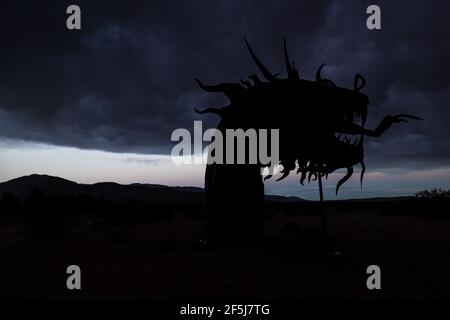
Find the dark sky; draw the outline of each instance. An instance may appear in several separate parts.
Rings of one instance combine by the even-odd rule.
[[[122,152],[151,153],[170,153],[170,134],[176,127],[192,128],[194,119],[208,119],[207,124],[213,126],[217,120],[214,116],[200,117],[193,112],[194,107],[225,104],[227,100],[217,95],[203,93],[192,80],[197,77],[209,83],[237,81],[257,71],[244,45],[243,36],[247,37],[262,60],[275,72],[283,72],[282,39],[286,35],[291,55],[303,78],[313,79],[316,68],[323,62],[328,63],[322,73],[342,87],[352,87],[354,74],[358,72],[365,76],[367,84],[363,90],[370,98],[368,127],[374,127],[386,114],[409,113],[424,117],[426,121],[397,125],[381,138],[366,141],[366,153],[372,167],[430,168],[448,166],[450,158],[450,49],[449,33],[450,1],[375,1],[382,9],[382,30],[371,31],[366,28],[366,8],[373,1],[131,1],[88,1],[0,1],[0,137],[82,148]],[[77,3],[82,9],[82,31],[66,30],[66,6]]]

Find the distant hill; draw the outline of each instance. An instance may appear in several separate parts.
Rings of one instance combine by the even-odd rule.
[[[38,191],[53,194],[70,195],[86,194],[97,197],[102,197],[109,200],[129,200],[147,202],[152,202],[162,204],[199,204],[204,203],[204,194],[202,188],[189,186],[185,187],[179,186],[174,187],[156,184],[141,184],[137,183],[126,185],[110,182],[103,182],[92,184],[81,184],[58,177],[34,174],[32,175],[20,177],[6,182],[0,183],[0,194],[5,193],[10,193],[20,198],[25,198]],[[265,200],[287,203],[306,201],[297,197],[287,197],[271,195],[267,195]]]
[[[81,189],[79,184],[59,177],[33,174],[34,175],[25,176],[10,180],[6,182],[0,183],[0,193],[10,193],[21,198],[29,196],[32,193],[36,191],[44,191],[49,193],[62,194],[78,193]]]
[[[183,187],[172,187],[160,185],[142,184],[138,184],[124,185],[112,182],[104,182],[92,184],[81,184],[58,177],[33,174],[34,175],[20,177],[6,182],[0,183],[0,194],[5,193],[10,193],[20,198],[25,198],[37,191],[53,194],[64,195],[72,194],[73,195],[86,194],[97,197],[101,197],[110,200],[127,200],[147,202],[152,202],[162,204],[199,204],[204,202],[204,195],[200,192],[190,192],[188,188],[183,191]]]

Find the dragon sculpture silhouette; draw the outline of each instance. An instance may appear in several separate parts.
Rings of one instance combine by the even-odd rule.
[[[214,113],[221,117],[217,130],[223,131],[226,129],[273,128],[279,129],[279,156],[282,167],[280,180],[285,179],[295,168],[300,176],[300,183],[317,179],[318,176],[327,178],[329,174],[344,167],[348,172],[337,182],[336,191],[353,175],[353,166],[361,164],[361,185],[365,171],[364,158],[364,136],[378,137],[395,123],[421,118],[407,114],[387,115],[373,131],[365,127],[368,110],[369,99],[361,90],[367,81],[359,74],[355,75],[353,89],[339,87],[332,81],[321,76],[321,71],[325,64],[319,67],[313,81],[302,79],[294,63],[290,61],[285,39],[283,44],[287,78],[281,78],[269,70],[256,55],[244,37],[250,55],[266,80],[262,80],[256,75],[250,75],[248,80],[241,80],[237,83],[225,83],[214,85],[207,85],[195,78],[200,88],[208,92],[223,93],[231,102],[223,108],[207,108],[201,111],[196,109],[197,114]],[[235,231],[235,236],[239,234],[239,229],[248,236],[250,225],[255,226],[255,220],[259,221],[259,234],[261,234],[261,215],[254,213],[260,210],[264,196],[264,189],[260,171],[262,164],[246,165],[207,164],[205,179],[206,202],[210,212],[209,234],[214,238],[220,237],[220,233]],[[245,217],[249,217],[245,223]]]

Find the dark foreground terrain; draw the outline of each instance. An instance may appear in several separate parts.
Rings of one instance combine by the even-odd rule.
[[[121,226],[103,225],[87,220],[77,222],[71,233],[47,238],[37,238],[28,234],[23,224],[10,222],[2,224],[0,231],[0,298],[76,299],[109,298],[180,299],[190,301],[194,299],[226,299],[248,298],[263,300],[319,299],[389,299],[406,298],[419,299],[450,298],[450,220],[433,219],[411,216],[384,216],[373,213],[329,213],[328,226],[334,248],[332,253],[319,246],[318,217],[312,216],[273,214],[266,224],[266,241],[260,249],[217,251],[204,248],[192,238],[204,231],[204,221],[179,217],[173,221]],[[82,272],[82,291],[66,290],[66,267],[72,264],[80,265]],[[382,273],[382,290],[370,291],[366,289],[366,267],[372,264],[380,265]],[[301,226],[299,233],[292,223],[286,224],[289,220]]]
[[[190,301],[223,301],[231,303],[241,299],[258,303],[276,301],[331,299],[450,299],[450,221],[447,211],[449,201],[421,200],[413,198],[326,202],[326,212],[329,241],[324,240],[320,231],[319,203],[278,199],[266,201],[265,224],[266,241],[258,248],[245,248],[222,250],[212,249],[203,241],[206,221],[201,198],[196,202],[166,204],[147,203],[134,199],[122,199],[119,203],[108,200],[105,193],[95,198],[88,195],[55,195],[42,190],[34,190],[31,195],[3,194],[0,200],[0,299],[142,299]],[[66,267],[74,264],[80,266],[82,274],[82,289],[70,291],[66,287]],[[368,290],[366,286],[366,267],[374,264],[381,267],[381,290]],[[196,193],[191,200],[198,196],[198,190],[188,190]]]

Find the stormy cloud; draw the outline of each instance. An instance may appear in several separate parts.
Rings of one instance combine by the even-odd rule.
[[[376,2],[382,9],[382,30],[371,31],[366,28],[366,9],[370,2],[336,1],[116,1],[76,1],[82,12],[82,31],[69,31],[65,26],[66,8],[73,1],[2,1],[0,15],[0,137],[65,146],[125,153],[170,154],[170,133],[177,128],[192,128],[193,120],[206,120],[204,127],[216,125],[218,119],[212,115],[201,117],[194,112],[194,107],[219,106],[228,103],[224,97],[203,92],[194,84],[193,77],[209,83],[238,81],[257,71],[244,45],[243,36],[247,37],[262,60],[274,72],[284,72],[282,52],[282,37],[287,37],[291,58],[295,61],[301,77],[312,79],[318,66],[326,61],[323,74],[341,86],[352,87],[355,72],[363,74],[368,82],[363,91],[370,97],[368,127],[375,127],[386,114],[409,113],[424,117],[426,121],[397,125],[380,139],[366,140],[367,163],[372,167],[382,168],[391,167],[416,168],[448,166],[450,161],[450,70],[450,44],[448,40],[450,5],[447,1]]]

